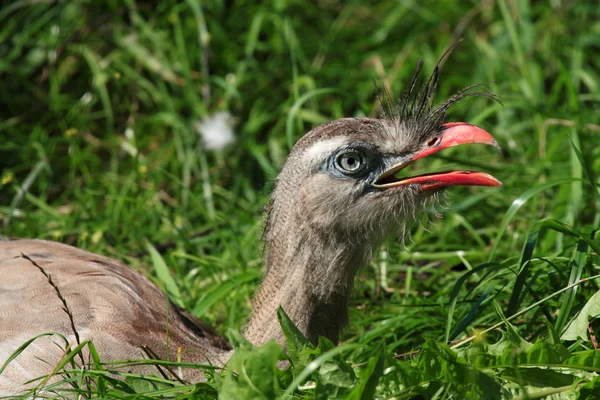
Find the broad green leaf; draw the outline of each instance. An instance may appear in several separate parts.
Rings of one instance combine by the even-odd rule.
[[[600,291],[597,291],[587,302],[575,318],[571,320],[561,338],[563,340],[576,340],[581,338],[588,341],[588,327],[589,321],[598,318],[600,315]]]
[[[324,362],[318,370],[316,375],[317,385],[315,392],[315,398],[325,400],[335,398],[341,398],[350,393],[357,383],[357,379],[351,366],[344,361],[340,355],[336,355]],[[325,353],[335,349],[335,345],[330,341],[324,337],[319,337],[319,347],[320,353]]]
[[[315,348],[293,323],[281,306],[277,310],[278,314],[278,318],[283,332],[286,338],[286,345],[292,364],[299,370],[303,369],[309,361],[313,358],[312,356],[316,354]]]
[[[384,359],[383,354],[380,353],[370,359],[366,367],[360,371],[359,382],[346,399],[349,400],[367,400],[375,398],[375,392],[378,383],[383,374],[384,364]]]
[[[505,358],[516,357],[520,356],[522,358],[524,357],[526,352],[533,348],[533,344],[527,341],[520,336],[516,329],[507,319],[503,313],[500,304],[494,301],[494,305],[498,314],[502,319],[507,329],[502,338],[498,343],[489,346],[490,354],[500,355]]]
[[[574,353],[564,362],[564,365],[567,365],[572,368],[577,368],[583,370],[589,371],[600,372],[600,351],[596,350],[589,350],[585,351]]]
[[[462,398],[501,399],[501,389],[499,384],[493,378],[458,359],[457,354],[446,345],[428,340],[419,354],[417,361],[417,365],[425,380],[435,381],[439,381],[441,385],[448,385],[451,393],[458,398]]]
[[[526,365],[546,366],[549,365],[559,365],[566,361],[570,356],[568,349],[561,344],[553,344],[543,341],[538,341],[532,346],[526,345],[520,347],[530,347],[526,350],[518,350],[520,341],[524,339],[519,339],[516,345],[507,338],[508,334],[505,334],[499,342],[495,344],[488,344],[478,343],[474,344],[467,349],[459,353],[475,367],[480,368],[490,368],[514,366],[516,358],[511,359],[512,356],[520,355],[519,359]]]
[[[576,378],[575,376],[555,371],[553,369],[543,368],[528,368],[504,368],[499,375],[502,379],[506,379],[523,386],[546,387],[562,387],[572,385]]]
[[[570,353],[566,347],[559,343],[554,344],[543,341],[539,341],[534,344],[532,348],[527,351],[527,363],[530,364],[542,365],[561,364],[570,357]]]
[[[361,344],[352,343],[336,346],[321,354],[310,363],[299,373],[295,376],[293,381],[288,385],[285,391],[280,398],[285,399],[289,397],[298,387],[303,382],[323,365],[334,359],[343,353],[351,350],[361,348]]]
[[[600,398],[600,377],[596,377],[585,384],[581,386],[576,400],[585,400],[596,399]]]
[[[228,364],[228,370],[226,375],[221,384],[219,398],[235,400],[242,399],[273,399],[279,394],[280,388],[280,376],[282,372],[277,367],[278,360],[285,360],[285,355],[280,345],[272,341],[270,341],[265,344],[257,347],[245,346],[236,349]]]
[[[152,393],[163,389],[167,389],[172,387],[172,385],[167,384],[146,379],[143,377],[133,377],[129,376],[124,379],[124,381],[128,388],[139,394],[146,393]]]

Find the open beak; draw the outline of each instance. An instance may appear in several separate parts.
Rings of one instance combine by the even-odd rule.
[[[401,179],[397,179],[393,176],[416,160],[423,158],[447,148],[465,144],[484,144],[493,146],[501,150],[496,140],[486,131],[476,126],[466,123],[458,122],[445,124],[442,134],[425,148],[415,154],[408,160],[392,167],[383,173],[376,181],[374,186],[378,188],[386,188],[397,187],[410,184],[419,184],[424,191],[451,186],[501,186],[502,184],[499,180],[488,174],[480,172],[462,171],[453,171],[440,173],[428,174]]]

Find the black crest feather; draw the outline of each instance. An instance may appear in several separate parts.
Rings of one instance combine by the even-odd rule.
[[[499,102],[498,97],[487,89],[484,82],[466,87],[460,90],[439,105],[434,106],[435,98],[439,84],[440,72],[439,64],[447,54],[446,52],[437,64],[429,78],[425,79],[422,74],[423,64],[420,59],[414,74],[406,90],[398,99],[394,99],[388,88],[375,85],[376,94],[381,106],[381,119],[391,120],[407,129],[413,135],[417,135],[416,140],[425,139],[440,131],[441,127],[446,121],[446,113],[452,106],[466,98],[478,96],[487,97]],[[473,89],[482,89],[477,92]]]

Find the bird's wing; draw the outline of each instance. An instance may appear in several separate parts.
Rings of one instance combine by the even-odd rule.
[[[62,356],[65,343],[59,335],[64,335],[73,349],[77,344],[76,331],[80,342],[91,338],[103,362],[149,358],[141,347],[145,346],[160,358],[174,360],[178,358],[185,362],[221,364],[227,360],[229,345],[198,319],[180,310],[167,300],[163,292],[147,279],[120,262],[66,245],[42,240],[14,240],[0,242],[0,366],[25,342],[38,335],[54,332],[58,335],[40,337],[12,362],[0,377],[0,392],[12,382],[23,382],[23,377],[30,379],[51,372]]]

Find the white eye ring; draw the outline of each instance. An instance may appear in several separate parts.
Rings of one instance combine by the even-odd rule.
[[[366,163],[364,155],[356,150],[351,151],[343,152],[336,157],[335,164],[336,168],[341,172],[348,175],[353,175],[358,173],[362,171],[366,167]]]

